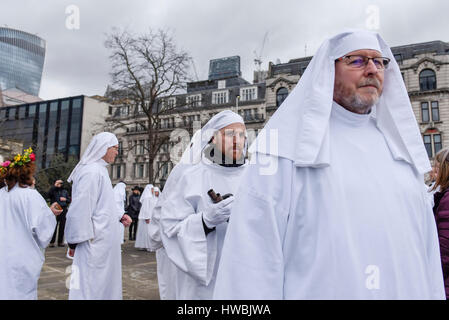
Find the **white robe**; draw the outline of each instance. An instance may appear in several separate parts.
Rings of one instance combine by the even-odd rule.
[[[214,294],[215,299],[445,299],[437,233],[433,215],[422,186],[423,178],[405,161],[394,160],[383,136],[369,116],[355,114],[334,105],[328,127],[330,140],[330,165],[321,168],[297,167],[288,159],[258,154],[259,165],[251,165],[241,183],[225,241]],[[272,175],[260,175],[261,163],[277,163],[277,171]]]
[[[17,185],[8,193],[6,186],[0,190],[0,300],[31,299],[37,299],[37,289],[39,276],[45,259],[44,252],[52,237],[56,223],[55,217],[43,198],[36,190],[29,188],[22,188]]]
[[[184,171],[177,183],[165,198],[162,207],[160,224],[161,228],[161,240],[168,256],[177,267],[176,284],[176,299],[211,299],[215,283],[215,278],[221,253],[221,249],[228,223],[223,223],[217,226],[215,231],[210,232],[206,237],[203,226],[202,213],[212,202],[207,193],[210,189],[223,195],[227,193],[235,194],[246,165],[235,168],[223,167],[212,163],[204,158],[203,161]]]
[[[159,200],[153,210],[150,220],[149,228],[150,246],[150,250],[156,251],[157,272],[160,300],[172,300],[176,299],[176,288],[177,280],[176,282],[177,269],[176,265],[170,260],[163,245],[160,234],[160,216],[161,212],[160,201],[163,197],[163,193],[158,200]]]
[[[69,299],[101,299],[105,300],[122,299],[121,249],[120,244],[121,240],[120,225],[121,213],[117,207],[111,182],[106,168],[107,162],[100,160],[90,164],[83,166],[73,184],[72,192],[73,196],[72,203],[68,211],[65,234],[68,243],[78,243],[75,252],[74,260],[72,265],[71,286],[69,293]]]
[[[150,197],[143,200],[142,206],[138,218],[138,224],[136,237],[135,246],[137,248],[150,249],[149,225],[145,220],[150,218],[155,205],[158,199],[154,197]]]

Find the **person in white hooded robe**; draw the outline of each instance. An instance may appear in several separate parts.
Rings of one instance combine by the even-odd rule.
[[[179,162],[175,166],[170,173],[150,218],[149,232],[150,238],[150,250],[156,251],[157,271],[160,300],[172,300],[176,299],[177,285],[177,267],[169,258],[163,245],[160,234],[160,226],[161,206],[164,196],[172,192],[176,192],[179,179],[184,171],[200,161],[201,157],[201,130],[197,130],[194,134],[189,144],[183,152]],[[174,154],[172,161],[177,157]]]
[[[117,204],[119,212],[119,216],[125,214],[126,200],[126,185],[124,182],[120,182],[116,184],[117,185],[113,188],[114,194],[114,198]],[[121,240],[121,244],[124,244],[125,230],[125,226],[122,224],[120,224],[120,233],[122,237]]]
[[[35,190],[31,188],[34,177],[28,177],[29,184],[20,184],[25,177],[19,177],[14,174],[9,174],[7,179],[12,181],[0,190],[0,300],[36,300],[38,296],[38,281],[45,258],[44,251],[51,239],[56,225],[55,215],[61,214],[63,210],[57,210],[54,203],[49,208],[44,198]],[[2,180],[6,172],[0,174]]]
[[[377,33],[359,30],[341,33],[325,41],[314,56],[294,90],[275,113],[250,148],[253,153],[250,166],[242,180],[226,236],[214,294],[214,299],[444,299],[444,289],[435,221],[423,188],[424,174],[430,170],[430,165],[399,68],[390,49]],[[270,145],[264,142],[274,135],[278,143]]]
[[[129,225],[131,218],[118,209],[114,196],[114,192],[107,168],[108,164],[113,162],[118,152],[118,140],[113,133],[103,132],[93,137],[80,161],[72,172],[68,179],[69,182],[73,181],[72,194],[72,203],[68,211],[65,232],[67,241],[71,250],[74,250],[74,258],[70,282],[69,299],[74,300],[86,299],[91,300],[117,300],[122,298],[121,247],[121,233],[120,224]]]
[[[145,188],[140,197],[140,201],[142,205],[139,212],[138,221],[137,231],[135,244],[135,248],[138,248],[150,251],[149,223],[150,223],[151,212],[154,206],[155,199],[154,194],[154,187],[152,184],[148,184]]]
[[[231,196],[217,203],[213,203],[207,192],[212,189],[218,194],[235,194],[241,177],[246,167],[245,161],[246,131],[243,119],[237,114],[229,110],[225,110],[212,117],[201,130],[201,148],[203,157],[200,162],[183,171],[176,184],[169,193],[165,194],[161,205],[160,234],[164,247],[169,258],[177,266],[176,285],[176,299],[211,299],[223,241],[234,198]]]

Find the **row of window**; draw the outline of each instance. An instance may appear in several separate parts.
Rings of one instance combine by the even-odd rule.
[[[149,163],[134,163],[133,166],[132,178],[149,178]],[[124,179],[126,176],[126,164],[112,164],[111,169],[112,179]],[[169,162],[157,162],[157,167],[159,171],[157,175],[161,178],[166,179],[170,170],[172,168],[172,164]]]

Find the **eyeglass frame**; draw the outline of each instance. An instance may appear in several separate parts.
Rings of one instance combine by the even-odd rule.
[[[370,57],[363,55],[346,55],[342,57],[336,59],[335,62],[340,61],[345,61],[343,60],[352,57],[361,57],[367,59],[365,64],[361,67],[356,67],[350,66],[348,63],[347,65],[355,69],[360,69],[365,68],[368,64],[370,60],[373,60],[374,65],[375,65],[377,70],[385,70],[388,68],[389,64],[391,61],[391,59],[387,57]],[[388,62],[386,66],[382,63],[383,67],[384,68],[377,68],[377,66],[375,62],[374,63],[374,59],[380,59],[387,60]]]

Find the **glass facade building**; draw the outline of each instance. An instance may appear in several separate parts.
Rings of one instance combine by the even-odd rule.
[[[77,96],[20,105],[0,108],[0,138],[9,139],[22,142],[25,148],[32,146],[36,153],[36,159],[38,168],[44,168],[48,167],[54,155],[59,154],[63,154],[66,160],[70,157],[74,157],[79,160],[80,153],[84,100],[84,96]]]
[[[3,90],[14,88],[35,96],[39,95],[41,81],[44,62],[46,45],[44,40],[34,35],[21,31],[3,27],[0,27],[0,88]]]

